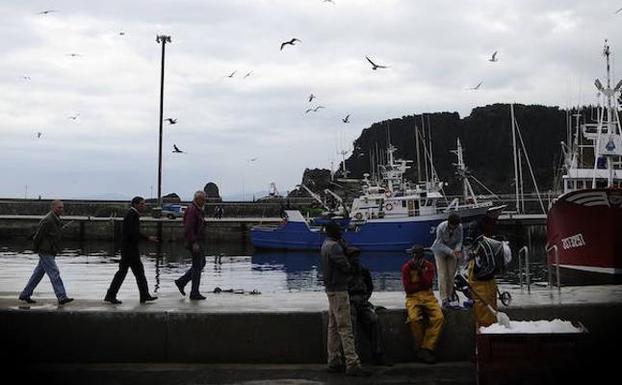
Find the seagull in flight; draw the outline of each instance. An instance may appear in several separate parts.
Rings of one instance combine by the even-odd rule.
[[[326,107],[320,105],[314,108],[310,108],[305,111],[305,113],[307,113],[312,112],[310,111],[317,112],[320,108],[324,108]]]
[[[25,80],[31,80],[31,77],[28,75],[24,75],[22,78]]]
[[[302,41],[297,38],[293,38],[289,41],[283,42],[280,47],[280,50],[283,50],[284,46],[287,45],[295,45],[296,40],[297,41],[300,42]]]
[[[341,120],[345,123],[350,123],[349,120],[350,114],[349,114],[344,118]]]
[[[483,82],[484,81],[480,81],[477,85],[471,88],[467,88],[470,90],[478,90],[482,84]]]
[[[164,120],[169,122],[169,124],[173,125],[177,123],[177,119],[175,118],[176,119],[171,118],[167,118]]]
[[[57,12],[59,11],[55,10],[51,9],[53,10],[45,10],[38,13],[38,14],[42,15],[46,15],[52,13]]]
[[[125,34],[125,32],[124,31],[120,31],[119,34],[120,36],[124,36]]]
[[[317,97],[312,93],[311,93],[308,99],[308,102],[310,102],[315,98]]]
[[[496,57],[496,56],[498,52],[499,51],[495,51],[492,55],[491,58],[488,59],[488,61],[492,62],[496,62],[499,60]]]
[[[367,61],[372,64],[372,70],[377,70],[379,68],[383,69],[384,68],[388,68],[387,66],[379,65],[375,63],[367,56],[366,57]]]
[[[614,14],[618,14],[618,13],[622,12],[622,8],[619,8],[618,10],[614,12]]]
[[[244,75],[243,79],[247,78],[248,77],[252,74],[253,71],[252,71],[248,72],[248,73]]]
[[[173,145],[173,151],[171,152],[176,153],[185,153],[185,152],[181,150],[174,144]]]
[[[254,158],[250,158],[248,161],[249,163],[251,162],[255,162],[258,158],[256,157],[252,157]]]
[[[67,53],[66,56],[76,57],[80,57],[83,55],[76,53]]]
[[[235,71],[233,71],[230,75],[226,75],[228,76],[226,77],[233,78],[235,74],[237,71],[236,69]]]
[[[43,135],[42,132],[37,132],[36,135],[37,138],[39,138]]]
[[[68,119],[71,119],[75,121],[79,116],[80,114],[78,113],[72,116],[69,116]]]

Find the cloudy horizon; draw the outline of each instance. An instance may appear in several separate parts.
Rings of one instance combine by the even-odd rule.
[[[110,1],[99,4],[76,1],[0,1],[4,50],[0,71],[0,131],[2,138],[0,169],[5,175],[0,197],[129,198],[135,195],[150,197],[157,195],[158,133],[161,46],[155,41],[156,35],[170,35],[172,42],[166,45],[164,117],[178,119],[176,124],[163,123],[163,195],[174,192],[186,201],[209,181],[217,184],[223,197],[250,198],[267,190],[272,181],[283,194],[299,183],[306,168],[338,168],[342,151],[352,151],[352,141],[375,122],[413,114],[454,111],[464,118],[476,107],[496,103],[519,103],[566,107],[597,102],[594,78],[604,78],[603,40],[610,39],[613,75],[620,73],[616,54],[622,51],[622,3],[618,1],[476,1],[336,0],[332,3],[321,0],[205,1]],[[373,70],[366,57],[389,68]],[[301,41],[279,48],[294,37]],[[326,107],[315,112],[304,112],[319,105]],[[172,153],[174,143],[185,153]],[[488,60],[497,50],[496,63]],[[341,120],[350,113],[349,124]],[[317,97],[308,103],[310,93]]]

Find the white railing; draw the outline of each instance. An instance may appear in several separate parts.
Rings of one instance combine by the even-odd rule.
[[[554,251],[556,270],[556,278],[558,290],[558,294],[561,295],[560,273],[559,254],[557,244],[546,248],[547,258],[547,262],[548,262],[548,255],[551,250],[555,250]],[[551,263],[546,263],[548,267],[548,275],[549,287],[552,291],[552,278]]]
[[[518,252],[519,272],[519,276],[521,293],[523,293],[523,260],[520,255],[524,255],[525,265],[525,273],[526,283],[528,294],[532,293],[531,292],[530,287],[530,280],[529,257],[529,250],[527,246],[523,246]]]

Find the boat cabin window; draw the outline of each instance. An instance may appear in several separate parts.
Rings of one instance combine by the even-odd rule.
[[[566,181],[566,186],[567,190],[572,190],[573,188],[573,182],[571,181]]]
[[[577,189],[583,189],[584,187],[584,181],[580,180],[576,182],[577,184]]]
[[[596,188],[606,188],[608,184],[607,180],[597,180],[596,183]]]

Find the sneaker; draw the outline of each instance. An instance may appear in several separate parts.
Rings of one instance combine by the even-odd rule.
[[[148,301],[153,301],[157,299],[158,299],[158,297],[149,295],[149,296],[142,298],[140,298],[140,303],[144,303]]]
[[[122,304],[122,301],[121,301],[116,298],[110,297],[105,297],[104,300],[106,302],[108,302],[112,304]]]
[[[372,372],[367,369],[366,369],[361,366],[353,366],[355,367],[348,368],[345,372],[346,376],[359,377],[368,377],[372,375]]]
[[[432,364],[436,363],[436,359],[432,351],[428,349],[422,348],[418,351],[417,357],[420,361],[425,363],[428,364]]]
[[[468,299],[463,302],[463,306],[466,308],[470,308],[473,307],[474,301],[472,299]]]
[[[58,301],[58,303],[59,305],[63,305],[73,301],[75,299],[73,298],[67,297],[65,298],[64,298]]]
[[[23,301],[30,304],[36,303],[36,301],[32,299],[28,296],[19,296],[19,300]]]
[[[191,299],[189,300],[206,300],[206,297],[200,294],[196,294],[192,295],[192,293],[189,298]]]
[[[186,295],[184,288],[184,286],[177,280],[174,281],[174,282],[180,293],[184,296]]]
[[[342,373],[346,371],[346,368],[344,364],[329,364],[326,369],[328,373]]]

